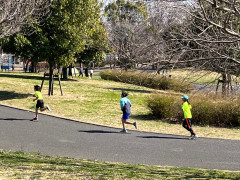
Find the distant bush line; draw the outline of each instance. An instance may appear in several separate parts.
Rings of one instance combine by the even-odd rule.
[[[105,80],[109,80],[132,84],[151,88],[161,90],[172,90],[178,92],[182,92],[186,93],[190,91],[191,89],[191,85],[185,82],[169,78],[166,78],[159,75],[154,75],[149,73],[129,72],[125,71],[109,70],[105,70],[100,73],[101,78]]]
[[[218,97],[212,97],[208,95],[199,95],[197,96],[190,97],[190,102],[192,106],[192,113],[193,117],[192,122],[194,124],[205,126],[228,127],[240,127],[240,106],[239,108],[240,101],[237,99],[233,100],[225,99]],[[171,121],[174,119],[180,123],[183,119],[183,113],[181,107],[182,103],[181,96],[168,95],[158,94],[152,94],[147,100],[147,104],[153,115],[161,119],[165,119]]]

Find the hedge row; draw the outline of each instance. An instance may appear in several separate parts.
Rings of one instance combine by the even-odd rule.
[[[155,75],[148,73],[143,73],[131,72],[112,70],[105,70],[100,73],[101,78],[107,80],[119,81],[120,82],[133,84],[141,86],[143,86],[155,89],[164,90],[173,90],[179,92],[189,92],[191,88],[191,85],[185,82],[180,81],[173,79],[161,77],[160,75]]]
[[[239,108],[240,101],[237,99],[233,100],[225,99],[218,97],[213,97],[206,95],[199,96],[192,96],[194,97],[189,99],[192,106],[193,124],[214,126],[221,127],[240,127],[240,106]],[[178,122],[182,122],[183,118],[183,113],[181,107],[182,103],[181,96],[173,96],[157,94],[152,94],[147,100],[148,106],[153,114],[154,115],[159,118],[168,120],[173,119],[177,120]]]

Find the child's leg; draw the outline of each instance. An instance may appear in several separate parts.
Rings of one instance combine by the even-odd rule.
[[[188,130],[191,134],[192,135],[196,135],[196,134],[193,130],[191,126],[191,119],[185,119],[183,123],[183,127]]]
[[[45,106],[44,108],[40,108],[41,113],[42,112],[46,110],[47,108]]]
[[[123,120],[125,124],[129,124],[133,125],[133,123],[128,121],[129,120]]]
[[[191,132],[191,135],[196,135],[196,134],[192,128],[191,121],[191,119],[187,119],[187,123],[189,127],[189,131]]]
[[[125,124],[134,124],[132,123],[127,121],[129,117],[130,114],[127,114],[123,113],[122,119],[123,129],[125,129]]]
[[[125,122],[127,121],[122,118],[122,124],[124,130],[125,128]]]
[[[182,124],[183,127],[188,130],[188,128],[187,123],[185,118]]]
[[[35,117],[39,116],[38,115],[38,108],[36,108],[35,111]]]
[[[137,128],[136,122],[132,123],[133,122],[128,121],[130,114],[123,114],[122,120],[123,128],[124,130],[125,128],[125,124],[130,124],[134,126],[135,126],[136,130]]]
[[[135,121],[134,123],[127,121],[129,120],[122,119],[123,129],[125,129],[125,124],[130,124],[133,125],[137,130],[137,125]]]

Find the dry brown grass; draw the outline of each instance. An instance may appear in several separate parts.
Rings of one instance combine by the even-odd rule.
[[[94,79],[78,78],[74,81],[63,81],[62,83],[64,96],[61,96],[58,84],[55,84],[54,95],[49,97],[47,94],[47,82],[44,83],[43,94],[45,103],[50,105],[53,111],[47,113],[61,117],[71,118],[79,121],[121,128],[121,114],[119,102],[120,100],[120,94],[123,89],[129,92],[129,97],[132,103],[132,114],[129,119],[132,121],[137,121],[139,130],[142,131],[146,131],[171,134],[186,135],[190,134],[179,124],[169,124],[155,119],[149,115],[150,112],[147,108],[145,100],[153,90],[148,88],[132,85],[116,82],[106,81]],[[29,95],[34,93],[33,88],[35,84],[41,84],[41,79],[31,79],[12,77],[10,73],[0,73],[0,93],[4,92],[7,93],[3,96],[0,95],[0,103],[32,111],[34,111],[34,103]],[[240,139],[240,130],[236,129],[205,127],[193,126],[194,129],[200,137],[207,137],[233,139]],[[20,73],[21,76],[28,76],[33,74],[26,74]],[[173,93],[164,91],[158,91],[164,93]],[[127,126],[128,129],[134,129],[133,127]],[[1,77],[2,74],[6,75]],[[39,76],[42,77],[41,73]]]

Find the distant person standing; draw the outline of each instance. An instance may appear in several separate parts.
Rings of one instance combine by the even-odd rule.
[[[121,109],[123,113],[122,118],[122,123],[123,129],[119,132],[126,133],[127,131],[126,127],[125,129],[125,124],[129,124],[134,125],[137,130],[137,126],[136,122],[133,123],[128,121],[129,117],[131,113],[131,103],[129,99],[127,97],[128,95],[129,94],[123,91],[121,95],[120,104]]]
[[[198,137],[192,128],[191,125],[192,116],[191,111],[192,106],[191,105],[189,102],[189,97],[187,95],[183,95],[182,98],[183,103],[182,106],[183,111],[184,115],[183,127],[188,130],[191,134],[191,135],[190,139],[194,139],[198,138]]]
[[[34,88],[35,94],[32,96],[36,98],[32,100],[34,101],[33,102],[37,100],[35,112],[35,115],[33,119],[32,118],[32,122],[34,120],[38,120],[38,110],[40,107],[40,111],[44,111],[47,110],[51,111],[50,107],[48,105],[45,107],[44,108],[44,103],[42,93],[39,91],[41,91],[41,87],[37,85],[35,85]]]
[[[82,76],[83,78],[83,69],[84,68],[80,67],[79,72],[79,76]]]
[[[85,69],[85,76],[88,77],[89,77],[88,70],[87,66]]]
[[[90,78],[94,77],[93,76],[93,69],[91,69],[90,72]]]
[[[162,75],[165,79],[167,76],[167,72],[165,70],[162,72]]]

